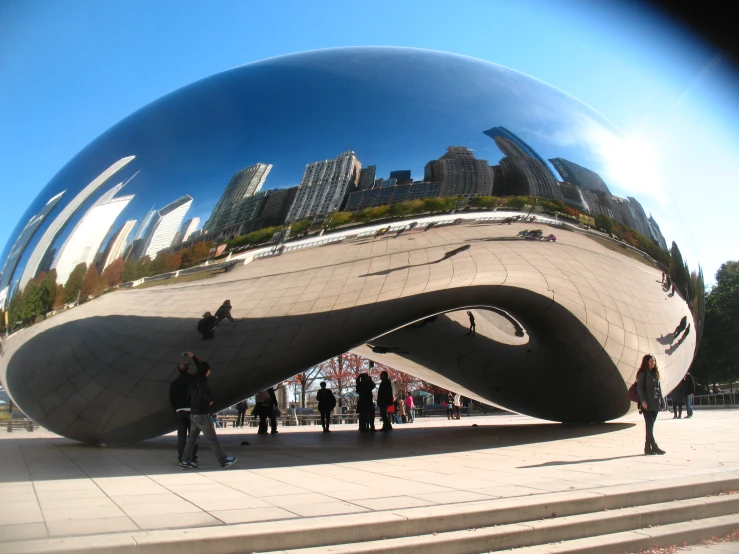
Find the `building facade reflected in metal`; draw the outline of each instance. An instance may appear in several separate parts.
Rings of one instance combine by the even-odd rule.
[[[691,363],[702,317],[695,286],[685,275],[673,275],[676,291],[661,282],[662,267],[680,253],[668,253],[657,221],[650,213],[654,198],[636,198],[629,184],[610,180],[604,145],[621,139],[606,119],[569,96],[541,82],[495,64],[448,54],[397,48],[354,48],[303,53],[246,65],[190,85],[134,113],[88,146],[55,176],[21,218],[1,260],[10,324],[0,360],[0,378],[17,404],[35,421],[62,435],[87,442],[139,441],[174,429],[167,393],[182,351],[194,351],[212,365],[213,408],[217,411],[341,352],[351,351],[476,399],[522,413],[557,421],[603,421],[621,416],[631,407],[626,394],[642,355],[656,355],[667,391],[682,378]],[[238,323],[219,325],[212,340],[203,340],[195,327],[204,311],[213,311],[228,298]],[[671,332],[683,316],[692,316],[694,333],[671,339]],[[21,310],[32,290],[39,304],[51,303],[48,314]],[[187,279],[206,265],[234,269],[205,279]],[[477,315],[477,336],[467,335],[467,310]],[[611,227],[611,235],[590,229],[596,220]]]

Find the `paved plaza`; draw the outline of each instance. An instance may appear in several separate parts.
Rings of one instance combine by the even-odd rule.
[[[739,474],[739,444],[736,440],[739,412],[730,410],[697,410],[694,418],[677,420],[662,412],[655,431],[659,445],[669,453],[665,456],[643,456],[643,422],[636,412],[606,425],[569,427],[511,414],[465,417],[458,422],[439,418],[420,419],[414,424],[398,425],[393,433],[359,434],[352,425],[340,425],[330,434],[319,433],[317,426],[283,427],[278,435],[257,436],[255,428],[218,430],[227,452],[240,458],[236,465],[224,470],[219,469],[207,446],[201,449],[199,471],[184,471],[176,465],[175,437],[171,435],[127,446],[98,448],[71,441],[46,431],[3,433],[0,437],[0,553],[3,542],[38,538],[232,524],[370,512],[437,505],[468,503],[504,497],[521,497],[559,491],[596,489],[600,487],[720,473]]]

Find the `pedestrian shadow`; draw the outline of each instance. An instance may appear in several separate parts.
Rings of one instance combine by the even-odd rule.
[[[672,333],[669,333],[665,335],[656,339],[660,344],[665,345],[669,345],[673,343],[675,339],[675,338]]]
[[[471,245],[467,244],[445,253],[443,257],[436,261],[404,266],[361,275],[360,277],[378,276],[387,275],[393,272],[408,269],[414,267],[418,267],[428,265],[437,264],[471,248]]]
[[[626,459],[643,456],[640,454],[633,454],[635,455],[619,456],[607,458],[591,459],[568,461],[552,461],[539,464],[523,466],[518,466],[517,469],[536,468],[555,466],[572,465],[602,462],[615,460]]]

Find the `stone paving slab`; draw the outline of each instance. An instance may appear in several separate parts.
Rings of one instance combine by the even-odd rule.
[[[420,419],[414,424],[398,425],[393,433],[358,434],[352,426],[336,426],[331,434],[317,433],[317,426],[283,427],[278,435],[257,436],[254,429],[219,429],[221,440],[228,453],[240,458],[237,464],[226,470],[219,469],[207,446],[202,446],[200,471],[184,471],[176,465],[175,437],[171,435],[133,445],[99,448],[80,444],[45,431],[0,434],[0,543],[10,541],[128,531],[200,527],[345,514],[367,514],[405,508],[421,510],[448,505],[527,496],[562,491],[587,491],[609,486],[643,483],[646,489],[660,480],[728,472],[739,474],[739,444],[736,440],[739,411],[697,410],[694,419],[673,420],[669,414],[660,414],[655,431],[660,446],[669,453],[665,456],[643,456],[643,423],[636,412],[606,425],[569,427],[515,415],[480,416],[454,421],[437,418]],[[246,439],[251,446],[239,446]]]

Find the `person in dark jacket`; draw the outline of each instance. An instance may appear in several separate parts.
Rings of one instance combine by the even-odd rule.
[[[243,401],[238,402],[236,406],[237,411],[238,415],[237,416],[236,427],[239,428],[244,426],[245,421],[245,417],[248,406],[246,400],[241,400]]]
[[[202,336],[204,340],[209,340],[214,338],[214,334],[215,328],[218,323],[218,319],[215,317],[208,311],[203,314],[203,318],[199,321],[197,326],[197,330]]]
[[[684,401],[684,395],[682,387],[682,382],[680,382],[670,394],[672,402],[673,414],[673,419],[678,418],[682,418],[682,413]]]
[[[322,427],[324,432],[330,432],[330,425],[331,413],[336,405],[336,400],[332,391],[328,389],[325,382],[320,382],[320,389],[317,393],[316,398],[318,402],[318,409],[320,413]]]
[[[255,396],[255,406],[254,413],[259,419],[258,434],[267,434],[268,422],[272,409],[272,401],[269,393],[267,390],[263,390]]]
[[[177,368],[180,375],[170,383],[169,398],[170,404],[175,412],[177,419],[177,441],[178,463],[181,465],[187,438],[189,435],[191,427],[191,410],[188,392],[190,383],[193,377],[189,372],[189,365],[188,361],[183,360],[179,362]],[[193,451],[193,460],[197,462],[197,443]]]
[[[467,311],[467,314],[469,318],[470,326],[467,335],[471,335],[473,337],[475,336],[476,326],[475,320],[474,316],[471,311]]]
[[[686,373],[681,383],[682,387],[682,391],[685,399],[686,410],[687,414],[686,417],[690,419],[693,415],[693,402],[695,391],[695,382],[692,375],[690,373]]]
[[[269,416],[271,431],[272,434],[276,434],[279,432],[277,428],[277,419],[279,412],[279,407],[277,399],[276,394],[273,387],[269,387],[267,390],[270,400]]]
[[[221,320],[227,319],[233,322],[237,321],[232,317],[231,312],[232,307],[230,301],[231,300],[225,300],[223,304],[219,307],[215,314],[215,318],[217,319],[217,324],[220,324]]]
[[[363,373],[358,376],[356,384],[356,391],[358,395],[357,409],[359,416],[359,431],[364,432],[375,431],[374,421],[375,419],[375,411],[373,397],[373,391],[376,387],[368,373]]]
[[[189,385],[188,392],[191,409],[191,428],[182,459],[182,469],[194,469],[199,466],[193,459],[195,446],[201,432],[210,444],[216,458],[222,468],[232,465],[237,459],[226,454],[217,438],[210,413],[213,404],[208,383],[208,377],[211,372],[211,368],[207,362],[201,360],[190,351],[184,354],[192,358],[195,363],[197,370]]]
[[[388,413],[388,407],[392,406],[394,401],[392,385],[387,371],[381,371],[381,381],[378,390],[377,403],[380,409],[380,414],[383,424],[382,431],[387,432],[392,431],[392,427],[389,414]]]
[[[454,417],[454,393],[448,390],[446,406],[447,410],[447,419],[451,421]]]
[[[660,384],[660,376],[654,356],[647,354],[643,358],[640,368],[637,373],[637,391],[639,398],[646,429],[646,437],[644,453],[647,455],[660,454],[665,454],[665,451],[661,450],[656,443],[653,433],[654,425],[659,411],[664,402]]]

